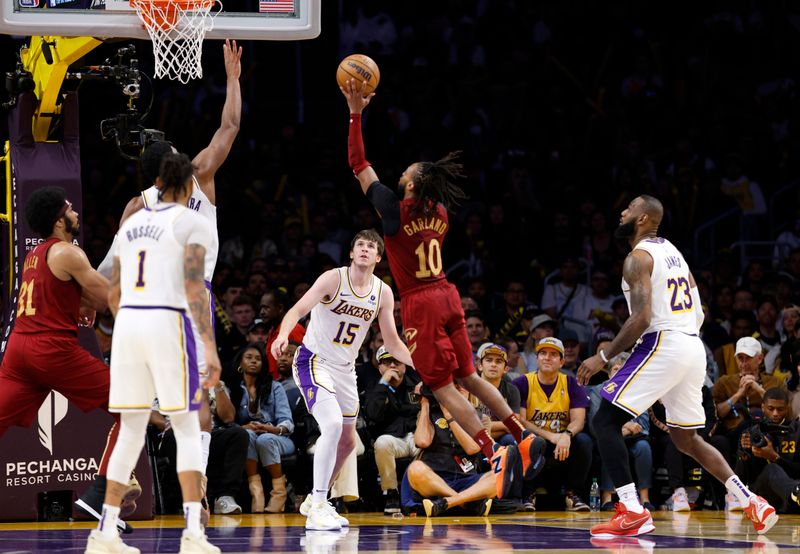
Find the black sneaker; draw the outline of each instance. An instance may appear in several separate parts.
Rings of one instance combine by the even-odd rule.
[[[95,518],[98,522],[101,518],[102,508],[104,501],[107,481],[105,476],[97,476],[96,478],[85,492],[75,503],[78,512],[86,516]],[[120,519],[117,522],[117,526],[120,533],[129,534],[133,532],[133,528],[125,522]]]
[[[449,508],[448,504],[446,500],[442,498],[432,500],[430,499],[423,499],[423,505],[425,513],[427,517],[436,517],[442,514]]]
[[[400,500],[398,491],[396,489],[385,491],[384,495],[385,499],[384,515],[392,516],[392,515],[397,513],[401,513]]]
[[[470,513],[480,517],[484,517],[488,516],[491,510],[492,504],[492,499],[481,499],[467,503],[464,507]]]
[[[533,493],[525,499],[522,504],[521,511],[526,512],[536,512],[536,495],[537,494]]]
[[[523,479],[527,481],[536,477],[544,467],[545,463],[545,457],[547,446],[547,441],[540,437],[535,436],[533,433],[529,432],[519,444],[518,447],[522,463]]]
[[[794,488],[790,494],[792,500],[799,505],[800,505],[800,481]]]

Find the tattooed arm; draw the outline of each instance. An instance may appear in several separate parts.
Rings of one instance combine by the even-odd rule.
[[[205,253],[206,249],[200,244],[187,244],[184,253],[184,274],[186,294],[191,316],[196,326],[204,345],[206,364],[208,372],[208,376],[204,384],[207,389],[215,386],[219,379],[221,368],[209,315],[208,304],[208,298],[204,280]]]
[[[652,309],[651,299],[652,291],[651,275],[653,267],[653,260],[649,253],[642,250],[635,250],[626,257],[623,268],[623,275],[625,280],[631,287],[630,294],[631,314],[609,346],[604,349],[602,353],[606,359],[610,359],[629,348],[644,332],[649,327]],[[577,379],[583,386],[589,382],[590,377],[602,369],[605,365],[601,355],[598,353],[583,362],[578,370]]]

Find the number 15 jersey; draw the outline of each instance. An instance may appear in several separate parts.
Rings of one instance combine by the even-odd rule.
[[[688,265],[679,250],[665,238],[642,239],[633,250],[643,250],[649,253],[653,260],[653,269],[651,275],[652,290],[651,295],[651,314],[650,325],[644,334],[659,331],[677,331],[692,335],[698,333],[696,311],[703,308],[694,305],[689,278],[690,272]],[[630,310],[630,286],[623,278],[622,289]]]
[[[444,280],[445,276],[442,263],[442,244],[449,228],[447,211],[441,204],[437,205],[430,215],[425,215],[417,199],[405,199],[400,202],[400,229],[393,235],[385,235],[385,241],[390,269],[401,297],[407,293],[422,286]]]

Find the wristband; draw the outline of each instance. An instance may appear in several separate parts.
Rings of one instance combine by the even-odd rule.
[[[601,348],[598,352],[598,354],[603,362],[607,364],[609,361],[604,352]]]

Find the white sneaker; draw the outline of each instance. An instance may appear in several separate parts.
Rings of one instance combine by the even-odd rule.
[[[231,496],[221,496],[215,500],[214,509],[214,513],[227,515],[232,514],[242,514],[242,509]]]
[[[317,502],[312,505],[308,512],[305,527],[308,530],[320,530],[324,531],[339,530],[342,526],[337,517],[335,510],[326,502]]]
[[[96,529],[91,531],[87,543],[85,554],[107,554],[111,553],[118,554],[140,554],[140,549],[126,545],[119,536],[108,538],[100,531]]]
[[[691,509],[685,489],[681,488],[677,488],[674,492],[672,496],[672,503],[673,505],[672,510],[676,512],[691,511]]]
[[[736,496],[728,492],[725,497],[725,511],[743,511],[743,507],[739,502]]]
[[[339,523],[341,527],[349,527],[349,520],[338,513],[329,502],[325,502],[325,503]],[[300,514],[307,517],[311,508],[312,504],[312,495],[310,494],[305,497],[305,498],[299,509]]]
[[[199,535],[192,533],[187,529],[184,529],[181,538],[181,544],[179,554],[217,554],[221,553],[221,549],[214,545],[208,542],[206,535],[204,533]]]

